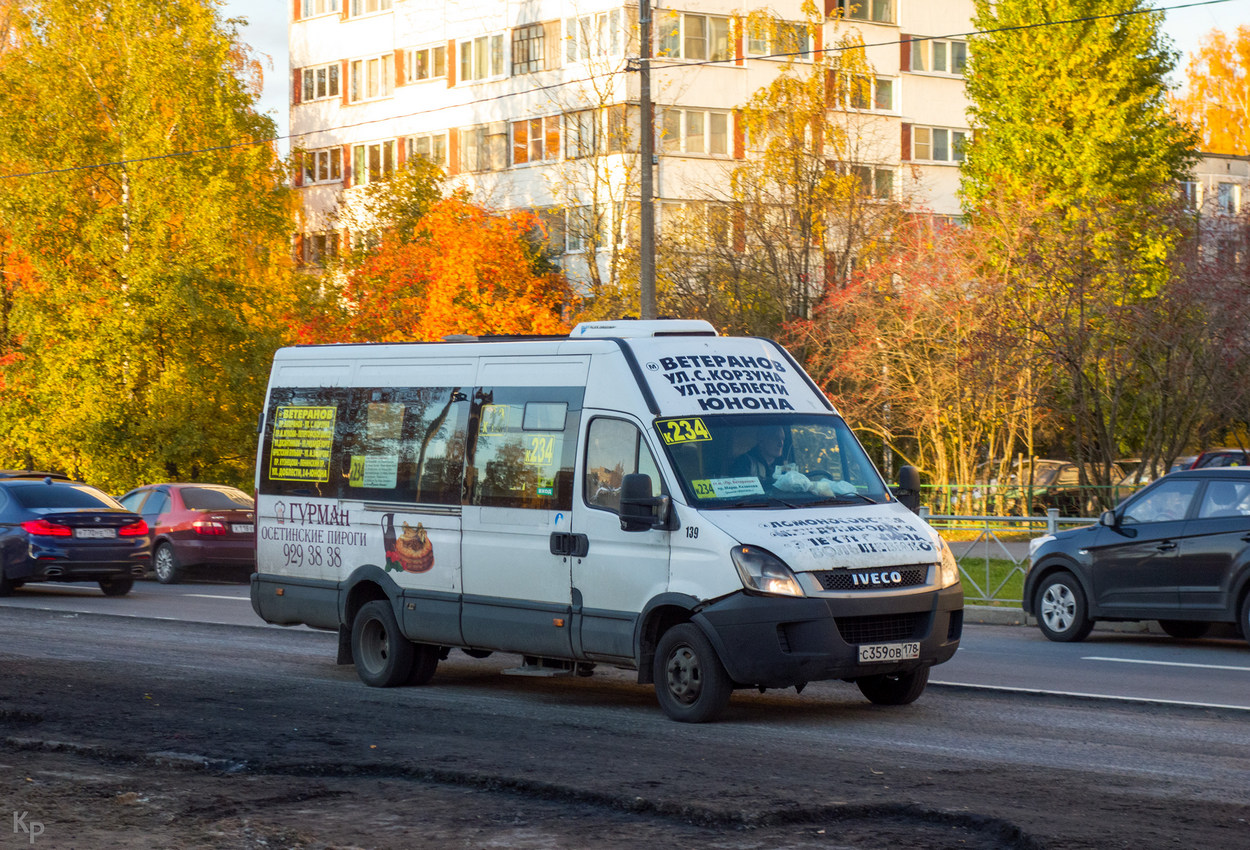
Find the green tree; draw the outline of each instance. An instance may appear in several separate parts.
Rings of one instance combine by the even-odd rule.
[[[40,0],[4,5],[8,33],[0,52],[0,229],[33,265],[32,283],[15,292],[8,315],[10,338],[21,338],[5,365],[0,462],[60,469],[114,490],[156,478],[205,478],[241,484],[251,477],[255,424],[270,357],[301,300],[289,271],[292,200],[272,144],[274,122],[255,111],[259,68],[237,38],[237,22],[220,20],[213,0]]]
[[[1076,460],[1090,462],[1104,485],[1131,419],[1164,401],[1143,397],[1144,385],[1134,380],[1143,365],[1138,359],[1147,349],[1131,336],[1147,323],[1126,321],[1167,300],[1161,297],[1175,279],[1175,258],[1187,232],[1178,210],[1178,182],[1186,177],[1193,162],[1194,133],[1169,110],[1167,77],[1178,59],[1161,36],[1162,15],[1142,0],[998,0],[977,0],[974,27],[983,33],[971,38],[968,84],[974,135],[967,147],[961,190],[966,210],[993,247],[985,256],[981,274],[1006,280],[1012,292],[1004,318],[1007,331],[1023,338],[1033,375],[1033,403],[1056,410],[1058,446]],[[1011,208],[1025,213],[1029,239],[1018,239],[1019,215],[1002,215]],[[1009,220],[1015,232],[997,232]]]

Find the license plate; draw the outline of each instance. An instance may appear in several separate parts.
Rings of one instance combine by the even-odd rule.
[[[110,539],[116,537],[116,530],[112,528],[74,528],[74,537],[82,539]]]
[[[232,524],[231,527],[232,532],[242,534],[249,534],[254,533],[254,524]]]
[[[920,654],[920,642],[915,642],[902,643],[862,645],[858,647],[858,659],[860,663],[867,663],[888,662],[918,659]]]

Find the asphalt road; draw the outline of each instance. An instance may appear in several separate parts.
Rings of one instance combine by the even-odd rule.
[[[930,687],[960,687],[1027,694],[1145,701],[1150,703],[1238,709],[1250,712],[1250,644],[1238,638],[1207,638],[1185,642],[1154,634],[1098,631],[1081,644],[1059,644],[1046,640],[1035,627],[968,624],[957,656],[934,670]],[[251,610],[247,585],[226,583],[186,583],[173,586],[141,581],[126,598],[107,598],[93,585],[28,585],[0,602],[0,608],[15,607],[281,629],[263,623]],[[323,634],[328,641],[327,662],[333,662],[333,640]]]
[[[113,600],[68,590],[15,596],[0,607],[0,775],[14,811],[33,811],[49,831],[39,842],[50,847],[410,847],[623,848],[685,846],[720,848],[973,848],[1250,847],[1250,767],[1244,711],[937,686],[907,708],[872,707],[847,683],[816,683],[803,692],[736,693],[722,722],[695,726],[667,721],[650,692],[624,671],[599,669],[593,677],[550,680],[499,675],[516,659],[452,654],[425,688],[370,689],[360,684],[352,668],[333,665],[334,636],[309,630],[161,620],[133,615],[149,604],[164,617],[198,605],[249,614],[241,586],[150,586],[131,599]],[[985,626],[970,629],[968,645],[1029,650],[1032,630]],[[1107,641],[1153,653],[1165,647],[1134,637]],[[113,616],[71,610],[102,604],[129,615]],[[1246,649],[1220,645],[1212,651],[1245,658]]]

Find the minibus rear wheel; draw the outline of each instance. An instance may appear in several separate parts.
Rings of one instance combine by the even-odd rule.
[[[682,722],[698,723],[714,719],[726,706],[733,689],[732,683],[710,642],[698,627],[690,623],[682,623],[671,628],[660,638],[653,663],[653,678],[659,703],[666,714],[672,719]]]
[[[359,677],[368,685],[375,687],[391,687],[405,684],[413,672],[415,647],[401,632],[388,600],[375,600],[362,605],[353,622],[352,635],[352,655]]]

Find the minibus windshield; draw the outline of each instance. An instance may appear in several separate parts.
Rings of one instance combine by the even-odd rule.
[[[860,505],[890,501],[889,491],[844,420],[836,414],[799,414],[789,413],[683,417],[656,420],[655,427],[691,504],[714,508],[807,507],[819,504]]]

